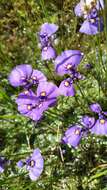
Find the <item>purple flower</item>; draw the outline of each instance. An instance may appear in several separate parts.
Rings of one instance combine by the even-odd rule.
[[[84,33],[88,35],[94,35],[98,33],[103,31],[104,26],[102,17],[100,18],[98,17],[94,19],[87,19],[85,20],[80,28],[79,32]]]
[[[15,67],[12,71],[9,76],[9,81],[11,85],[15,87],[19,86],[23,86],[28,88],[29,87],[33,85],[34,84],[40,84],[38,83],[43,82],[47,80],[43,73],[41,71],[35,70],[32,69],[31,65],[30,65],[22,64],[24,65],[19,65]]]
[[[107,119],[106,119],[103,117],[98,119],[97,120],[93,127],[90,129],[91,133],[93,133],[99,135],[106,135],[107,133]]]
[[[83,10],[81,4],[82,3],[78,3],[75,8],[74,11],[76,16],[80,17],[83,16]]]
[[[50,46],[46,46],[42,48],[42,54],[41,52],[42,60],[47,60],[54,59],[55,58],[57,54],[56,55],[56,50],[51,46],[53,45],[48,45]]]
[[[44,161],[40,151],[39,148],[36,148],[33,152],[33,153],[26,161],[27,170],[29,171],[29,176],[32,181],[34,181],[38,179],[43,170],[44,165]]]
[[[10,164],[10,161],[8,160],[4,157],[0,156],[0,173],[3,173],[7,165]]]
[[[48,109],[49,107],[54,106],[57,100],[56,98],[57,98],[59,91],[58,93],[58,88],[57,86],[50,82],[39,83],[37,90],[37,95],[33,93],[33,91],[31,90],[27,90],[22,93],[21,92],[16,100],[17,105],[18,103],[18,111],[23,115],[30,118],[35,121],[38,121],[42,116],[44,111]]]
[[[41,46],[42,49],[49,46],[50,43],[51,45],[51,38],[54,33],[58,30],[58,26],[54,24],[46,23],[45,23],[41,26],[39,34],[39,38]]]
[[[59,87],[59,91],[60,95],[69,96],[74,96],[75,94],[75,90],[73,84],[73,82],[71,78],[69,78],[64,80],[63,80],[60,85]]]
[[[53,35],[58,29],[58,26],[57,25],[52,23],[53,24],[48,23],[44,23],[44,25],[43,23],[40,29],[40,32],[39,33],[40,37],[47,37],[45,36],[49,37]]]
[[[17,167],[22,168],[24,166],[24,162],[21,160],[20,159],[17,163]]]
[[[102,0],[96,0],[98,1],[94,0],[95,1],[91,0],[81,0],[76,6],[74,10],[74,11],[76,15],[77,16],[82,17],[80,16],[84,16],[84,18],[87,18],[87,16],[90,12],[91,11],[93,10],[91,9],[96,9],[96,11],[103,9],[104,9],[104,1]]]
[[[47,81],[47,79],[43,73],[41,71],[37,70],[33,70],[31,77],[30,81],[31,79],[31,83],[32,83],[36,85],[40,84],[42,81],[42,83]]]
[[[58,30],[58,26],[54,24],[46,23],[44,23],[41,27],[39,34],[39,38],[41,46],[41,52],[42,60],[47,60],[54,59],[56,56],[56,51],[53,46],[52,43],[52,38],[51,38],[54,33]]]
[[[59,75],[70,74],[72,73],[72,70],[76,69],[77,66],[80,62],[83,57],[83,53],[82,53],[78,50],[65,50],[65,51],[60,54],[62,55],[57,56],[55,60],[55,69],[56,71]]]
[[[24,65],[19,65],[15,67],[12,71],[9,76],[9,81],[11,85],[15,87],[20,86],[24,86],[29,82],[27,82],[30,78],[33,70],[32,69],[31,65],[27,65],[23,64]]]
[[[65,133],[64,137],[62,138],[62,142],[71,146],[75,148],[78,146],[82,137],[82,129],[79,125],[75,125],[73,126],[68,129],[67,130]]]
[[[92,128],[95,123],[95,118],[93,117],[91,117],[87,115],[86,115],[82,117],[82,122],[81,122],[84,126],[84,127],[88,129]]]
[[[100,105],[101,104],[95,103],[91,104],[90,107],[91,111],[99,114],[102,112],[102,109]]]

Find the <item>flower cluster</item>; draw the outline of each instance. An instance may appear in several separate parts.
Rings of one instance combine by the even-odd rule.
[[[82,60],[83,56],[83,52],[82,54],[81,51],[77,50],[65,50],[65,51],[60,54],[62,55],[57,56],[55,60],[55,70],[57,74],[62,76],[66,74],[70,75],[69,76],[69,78],[67,78],[61,82],[60,86],[59,87],[59,91],[60,95],[69,96],[74,96],[75,94],[75,90],[73,84],[75,80],[79,80],[84,78],[77,70],[77,66],[79,65],[81,60]]]
[[[52,38],[54,34],[58,29],[58,26],[54,24],[46,23],[45,23],[41,26],[39,34],[37,35],[39,35],[39,39],[41,48],[41,52],[42,60],[48,60],[53,59],[55,58],[57,54],[56,55],[56,50],[54,48],[52,44]]]
[[[83,136],[84,138],[87,134],[89,129],[92,128],[95,122],[95,118],[94,117],[86,116],[88,115],[84,116],[83,115],[81,122],[81,126],[80,124],[76,124],[72,126],[70,126],[65,133],[64,137],[62,138],[62,142],[71,146],[75,148],[76,147],[78,146]]]
[[[104,8],[104,4],[103,0],[81,0],[80,3],[77,4],[74,11],[75,11],[76,16],[81,17],[83,17],[85,19],[81,27],[80,28],[79,32],[84,33],[90,35],[94,35],[102,31],[103,31],[104,24],[103,23],[103,19],[100,15],[99,17],[99,11]]]
[[[16,102],[18,106],[18,110],[21,114],[30,118],[35,121],[38,121],[42,116],[44,111],[56,104],[58,93],[58,87],[54,84],[51,82],[47,82],[47,80],[43,73],[42,72],[37,70],[33,70],[31,66],[30,65],[26,65],[22,64],[24,65],[19,65],[14,68],[10,74],[9,77],[10,84],[15,87],[19,86],[23,86],[24,87],[24,91],[19,94],[17,100],[16,98]],[[36,87],[36,92],[33,92],[32,87],[32,86]]]
[[[71,146],[75,148],[76,147],[78,146],[81,140],[81,138],[87,136],[87,135],[89,131],[93,134],[100,135],[107,135],[107,112],[102,111],[102,110],[101,106],[97,103],[95,103],[90,105],[90,109],[91,111],[96,113],[98,114],[98,118],[97,120],[93,117],[91,117],[87,115],[83,116],[81,120],[81,126],[80,124],[76,124],[72,126],[71,125],[69,129],[67,129],[67,131],[65,133],[64,137],[62,138],[62,142]]]

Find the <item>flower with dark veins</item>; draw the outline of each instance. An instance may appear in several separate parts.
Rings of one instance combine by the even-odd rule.
[[[29,172],[29,176],[32,181],[34,181],[38,179],[41,174],[43,170],[44,165],[44,161],[39,148],[36,148],[33,152],[33,154],[27,159],[26,160],[26,165],[27,169]]]
[[[45,83],[40,83],[38,86],[36,94],[31,90],[25,90],[24,92],[20,93],[17,99],[16,98],[16,102],[18,106],[18,111],[23,115],[30,118],[35,121],[38,121],[43,116],[43,112],[47,110],[48,108],[53,106],[55,105],[57,100],[57,96],[59,95],[58,88],[57,86],[50,82],[43,82]]]
[[[54,63],[55,63],[55,69],[57,74],[63,76],[65,74],[72,74],[72,70],[73,72],[77,67],[79,63],[80,65],[80,61],[82,60],[84,54],[78,50],[65,50],[65,51],[60,54],[62,55],[57,56]]]
[[[34,84],[37,85],[42,82],[46,81],[47,79],[43,73],[41,71],[37,70],[33,70],[31,66],[32,65],[28,65],[24,64],[23,65],[19,65],[15,67],[12,71],[9,76],[9,81],[11,85],[15,87],[22,86],[25,88],[29,88],[30,87]]]
[[[70,129],[69,127],[65,133],[64,137],[62,138],[62,142],[65,144],[67,144],[75,148],[78,146],[81,140],[82,136],[82,128],[78,125],[74,125],[70,127]]]
[[[60,95],[69,96],[74,96],[75,94],[75,90],[73,84],[73,80],[70,78],[66,78],[68,79],[63,80],[60,85],[59,87],[59,91]]]

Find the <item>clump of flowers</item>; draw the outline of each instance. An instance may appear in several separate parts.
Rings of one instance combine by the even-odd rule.
[[[55,63],[55,70],[57,74],[62,76],[66,74],[67,74],[71,77],[65,79],[65,80],[62,81],[59,87],[59,91],[60,95],[69,96],[74,96],[75,94],[75,90],[73,84],[75,80],[79,80],[84,78],[77,70],[77,66],[79,65],[81,60],[82,60],[83,56],[83,53],[78,50],[65,50],[65,51],[60,54],[62,55],[57,56],[54,63]]]
[[[31,66],[29,65],[23,65],[25,64],[17,66],[13,69],[9,76],[9,80],[11,85],[16,87],[18,86],[22,86],[24,87],[24,91],[18,95],[18,97],[16,100],[16,102],[18,106],[18,110],[21,114],[30,118],[35,121],[38,121],[42,116],[44,111],[56,104],[58,93],[58,87],[54,84],[51,82],[47,82],[47,79],[42,72],[37,70],[33,70]],[[36,87],[36,92],[33,92],[32,87],[32,86]]]
[[[18,167],[21,168],[25,166],[26,164],[26,168],[29,173],[29,176],[32,181],[36,181],[39,177],[41,174],[43,170],[44,164],[44,160],[42,156],[39,148],[37,148],[33,151],[32,155],[27,158],[26,159],[25,161],[19,160],[17,164]]]
[[[39,34],[39,39],[41,48],[41,52],[42,60],[48,60],[53,59],[55,58],[57,54],[56,55],[56,51],[53,46],[52,41],[53,41],[52,38],[55,33],[58,29],[58,26],[54,24],[46,23],[45,23],[41,26]]]
[[[82,138],[83,137],[85,137],[86,136],[89,129],[94,125],[95,121],[94,117],[84,116],[83,116],[81,121],[81,125],[79,124],[71,125],[70,128],[69,127],[65,133],[64,137],[62,138],[62,142],[69,145],[69,146],[73,146],[71,147],[75,148],[79,145]]]
[[[100,15],[99,17],[99,11],[104,8],[104,4],[103,0],[97,0],[99,1],[93,0],[85,0],[87,1],[81,0],[80,3],[77,4],[74,10],[74,11],[76,15],[77,16],[81,17],[81,16],[85,19],[81,27],[80,28],[79,32],[84,33],[88,35],[94,35],[102,31],[103,31],[104,24],[103,23],[103,19]]]

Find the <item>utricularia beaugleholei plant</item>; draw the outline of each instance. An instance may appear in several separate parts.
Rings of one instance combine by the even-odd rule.
[[[16,99],[16,103],[18,106],[18,111],[23,115],[37,122],[43,119],[43,113],[51,107],[56,106],[58,96],[75,96],[76,90],[75,92],[74,84],[78,83],[80,80],[84,80],[85,78],[78,70],[78,66],[82,60],[84,55],[80,50],[67,50],[63,51],[60,55],[57,55],[57,51],[55,50],[54,45],[55,34],[58,29],[58,25],[51,23],[44,23],[40,28],[38,35],[38,39],[40,44],[41,52],[41,58],[43,61],[52,60],[55,68],[56,75],[59,75],[63,77],[63,79],[58,86],[52,82],[48,81],[47,77],[40,71],[32,68],[32,66],[27,64],[17,65],[11,72],[9,76],[9,80],[10,84],[14,87],[19,87],[23,89]],[[101,107],[98,103],[94,103],[90,105],[90,111],[96,113],[98,118],[86,115],[82,116],[80,121],[70,126],[66,131],[64,135],[61,139],[61,143],[63,143],[75,148],[80,144],[82,138],[84,138],[91,133],[99,135],[107,135],[107,112],[103,112]],[[102,17],[100,14],[104,8],[104,4],[103,0],[81,0],[76,6],[74,11],[77,17],[83,17],[84,21],[80,28],[80,32],[90,35],[94,35],[102,31],[104,26]],[[25,166],[29,173],[31,180],[37,180],[40,175],[43,171],[44,161],[39,148],[36,148],[30,156],[24,160],[19,160],[17,165],[20,169]],[[1,158],[0,163],[0,169],[2,173],[7,162],[4,158]],[[89,64],[87,64],[87,68],[91,68]]]

